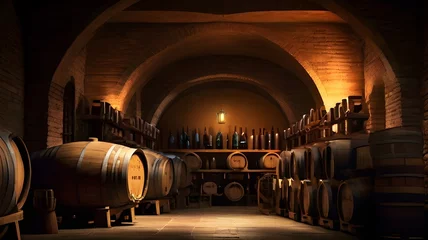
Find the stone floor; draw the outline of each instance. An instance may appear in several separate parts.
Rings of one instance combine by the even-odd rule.
[[[256,207],[213,207],[209,208],[178,210],[167,214],[163,214],[159,216],[151,215],[137,216],[136,224],[128,225],[114,226],[108,229],[95,228],[85,229],[61,229],[58,235],[22,235],[23,240],[73,239],[78,240],[113,239],[206,239],[249,239],[260,240],[264,239],[275,240],[279,239],[284,240],[290,239],[301,240],[318,239],[316,240],[338,239],[345,240],[358,239],[347,234],[338,231],[334,231],[299,223],[289,219],[273,215],[268,216],[260,213]]]

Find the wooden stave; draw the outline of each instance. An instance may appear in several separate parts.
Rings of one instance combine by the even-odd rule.
[[[146,195],[148,188],[148,168],[146,158],[142,150],[131,148],[121,145],[104,142],[92,141],[76,142],[68,143],[36,152],[31,155],[34,175],[32,188],[37,189],[52,189],[56,195],[57,204],[66,207],[78,208],[83,207],[118,207],[135,204],[141,201]],[[129,193],[128,170],[129,162],[134,155],[138,156],[144,168],[144,181],[141,196],[135,198]],[[91,156],[88,153],[102,152],[105,156],[95,163],[100,166],[91,170],[83,169],[82,165],[90,165],[94,163],[89,161],[98,158]],[[65,191],[61,189],[75,189],[75,192]],[[78,154],[70,154],[74,149]],[[48,169],[44,168],[47,166],[51,167]],[[84,161],[85,158],[91,160]],[[93,183],[88,186],[88,182]],[[98,169],[102,169],[101,173]],[[46,174],[49,178],[45,178]],[[93,189],[88,190],[88,187]]]
[[[193,152],[187,152],[183,154],[182,157],[181,157],[186,164],[189,170],[198,170],[202,168],[202,160],[199,155]],[[197,167],[193,167],[193,164],[190,164],[186,158],[186,156],[189,156],[187,155],[191,155],[195,157],[198,161]]]
[[[337,205],[337,193],[338,187],[339,185],[337,181],[328,180],[324,180],[319,183],[317,191],[317,204],[318,214],[320,217],[329,219],[334,220],[339,220],[336,203]],[[328,212],[327,214],[323,214],[321,190],[324,188],[327,190],[328,194],[329,206]]]
[[[313,217],[318,217],[317,200],[317,185],[309,180],[302,180],[301,183],[299,195],[299,202],[302,215],[305,215]],[[309,193],[309,207],[306,207],[305,201],[307,196],[306,193]],[[308,208],[308,210],[305,209]]]
[[[325,143],[316,143],[311,146],[308,147],[309,156],[311,156],[307,159],[309,163],[305,165],[306,170],[306,174],[307,178],[311,180],[316,179],[326,179],[324,168],[324,162],[323,158],[322,153],[325,147]]]
[[[5,160],[9,159],[14,164],[7,164],[6,168],[1,167],[0,176],[6,177],[8,181],[0,181],[0,188],[1,198],[0,201],[0,216],[4,216],[11,213],[21,210],[28,196],[31,183],[32,173],[31,160],[28,151],[24,142],[22,139],[11,132],[4,129],[0,128],[0,151],[3,147]],[[17,196],[15,182],[16,178],[8,172],[15,172],[16,157],[17,155],[14,150],[15,146],[18,151],[19,156],[22,162],[24,170],[24,177],[22,185],[20,188],[19,196]],[[0,161],[0,167],[4,164]],[[11,182],[15,184],[8,184]]]
[[[347,172],[355,170],[357,165],[356,160],[356,148],[368,145],[368,136],[365,134],[361,134],[364,136],[361,138],[341,139],[333,140],[325,142],[326,145],[323,149],[323,155],[324,169],[325,179],[346,180],[349,177]],[[339,148],[334,146],[341,146]]]
[[[425,218],[424,214],[425,192],[425,186],[424,179],[426,176],[424,172],[424,164],[422,155],[423,143],[422,133],[420,128],[408,127],[396,127],[375,132],[370,134],[369,142],[370,144],[370,151],[373,161],[373,165],[376,170],[376,174],[374,190],[374,195],[376,210],[376,222],[382,223],[376,225],[376,234],[380,236],[422,239],[424,235],[424,227]]]
[[[260,158],[258,163],[260,168],[263,169],[275,169],[277,167],[278,163],[280,160],[280,156],[276,153],[267,153]],[[272,156],[272,155],[277,158],[276,162],[273,165],[273,167],[266,167],[265,165],[266,161],[265,163],[265,158]]]
[[[307,162],[308,161],[304,159],[308,156],[307,153],[307,148],[295,148],[291,150],[290,166],[289,171],[290,169],[290,177],[295,180],[300,180],[307,179],[306,173],[305,162]]]
[[[291,151],[282,151],[280,154],[280,156],[277,167],[276,174],[279,178],[287,178],[287,179],[291,177],[290,174],[290,167],[291,155]]]
[[[226,197],[228,199],[233,202],[236,202],[241,200],[245,195],[245,188],[239,183],[234,181],[226,185],[226,187],[224,189],[224,194]],[[227,191],[234,186],[238,186],[238,188],[242,191],[242,195],[237,199],[231,199],[230,193]]]
[[[173,163],[171,159],[153,150],[145,148],[143,150],[147,160],[149,168],[149,184],[147,193],[144,199],[151,200],[156,200],[164,197],[168,195],[173,187],[174,181],[174,167]],[[157,174],[161,172],[168,171],[165,169],[170,169],[171,171],[169,175],[169,181],[164,182],[163,174]]]
[[[374,179],[370,177],[361,177],[347,180],[341,183],[338,188],[337,195],[337,210],[339,218],[342,222],[358,225],[367,225],[369,221],[370,215],[369,211],[373,209],[373,191]],[[342,212],[342,198],[341,198],[344,187],[349,187],[351,191],[353,196],[353,200],[354,204],[352,217],[349,219],[345,219]]]
[[[234,152],[228,155],[227,159],[226,160],[226,164],[228,169],[230,169],[238,171],[242,170],[247,169],[248,165],[248,160],[246,156],[242,153],[238,151]],[[245,160],[245,164],[243,168],[234,168],[230,165],[231,157],[235,155],[239,155],[243,156],[243,157]]]

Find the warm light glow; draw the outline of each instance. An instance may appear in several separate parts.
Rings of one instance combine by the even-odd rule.
[[[224,124],[225,122],[225,113],[222,109],[218,114],[217,112],[217,117],[219,125],[220,124]]]

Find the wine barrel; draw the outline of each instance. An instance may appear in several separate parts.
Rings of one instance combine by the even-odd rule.
[[[149,181],[148,190],[145,199],[152,200],[158,199],[166,196],[169,194],[174,183],[174,166],[173,161],[169,158],[161,154],[150,149],[142,149],[146,157],[149,169]]]
[[[318,212],[320,217],[332,220],[339,220],[337,210],[337,198],[338,182],[331,180],[327,180],[323,181],[320,181],[317,191],[317,206]]]
[[[376,231],[378,236],[394,237],[421,239],[424,237],[424,228],[426,228],[426,220],[424,214],[425,187],[424,182],[424,165],[422,152],[423,148],[423,140],[422,133],[420,128],[403,127],[398,127],[375,132],[370,134],[370,153],[376,173],[374,189],[374,195],[376,207]]]
[[[186,164],[188,169],[191,170],[198,170],[202,168],[202,161],[200,157],[200,156],[193,152],[186,152],[182,157],[182,158]]]
[[[14,135],[10,132],[0,128],[0,217],[13,213],[17,209],[21,209],[26,201],[29,191],[32,172],[30,158],[26,146],[22,140],[22,139]]]
[[[218,187],[216,183],[214,182],[205,182],[202,187],[203,193],[210,195],[217,195],[218,189]]]
[[[190,176],[189,171],[188,171],[186,162],[178,156],[170,154],[162,154],[165,156],[171,159],[173,163],[174,167],[174,177],[173,186],[170,188],[178,191],[178,189],[184,188],[190,185],[191,179],[190,181]]]
[[[239,152],[232,152],[227,158],[227,166],[229,169],[238,170],[242,170],[246,169],[248,165],[248,161],[246,157],[243,153]]]
[[[288,199],[287,210],[290,212],[297,214],[297,216],[295,216],[295,220],[299,220],[300,222],[300,216],[301,212],[300,207],[299,200],[300,182],[296,181],[291,181],[291,183],[288,187]]]
[[[277,153],[267,153],[259,159],[259,167],[265,169],[273,169],[277,167],[280,157]]]
[[[277,177],[282,179],[285,178],[290,178],[290,172],[289,168],[290,168],[291,155],[291,151],[282,151],[280,154],[280,158],[279,158],[276,170],[276,173]]]
[[[316,143],[309,147],[308,148],[308,159],[306,159],[308,162],[305,167],[306,167],[306,174],[307,178],[311,180],[320,179],[325,179],[324,163],[323,162],[322,153],[325,147],[325,143]]]
[[[341,221],[357,225],[366,225],[373,212],[369,211],[374,208],[372,208],[372,192],[374,183],[373,178],[367,177],[362,178],[356,178],[347,180],[343,182],[339,185],[338,191],[337,204],[339,217]]]
[[[360,134],[358,137],[350,139],[342,139],[327,141],[323,153],[325,176],[327,179],[346,180],[349,176],[349,172],[355,170],[357,165],[356,160],[356,148],[368,145],[368,135],[364,134]]]
[[[101,142],[96,139],[91,139],[94,141],[85,141],[68,143],[33,153],[31,156],[33,171],[32,188],[37,189],[51,189],[55,192],[58,205],[70,207],[106,207],[104,206],[117,207],[137,203],[145,197],[147,191],[148,181],[148,167],[147,160],[144,153],[141,149],[135,149],[116,144]]]
[[[303,180],[302,182],[301,180],[300,192],[299,197],[301,209],[302,214],[305,215],[313,217],[317,217],[318,215],[317,202],[317,184],[316,182],[312,182],[309,180]]]
[[[306,173],[306,162],[308,162],[307,157],[308,159],[308,153],[307,148],[296,148],[291,151],[290,170],[290,176],[295,180],[302,180],[307,178]]]
[[[244,197],[245,193],[245,189],[244,188],[240,183],[236,182],[230,182],[224,189],[224,193],[227,198],[231,201],[235,202],[240,200]]]
[[[285,178],[284,178],[282,182],[281,191],[282,189],[282,199],[283,203],[280,205],[283,205],[286,210],[288,211],[288,207],[289,191],[289,180]]]

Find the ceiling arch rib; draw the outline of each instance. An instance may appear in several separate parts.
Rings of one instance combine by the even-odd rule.
[[[214,82],[224,81],[228,81],[244,83],[249,84],[259,89],[260,89],[268,95],[270,95],[279,106],[284,114],[285,117],[288,121],[288,123],[294,122],[296,121],[296,117],[289,105],[281,98],[281,93],[274,89],[267,87],[262,83],[260,81],[242,76],[229,74],[218,74],[216,75],[206,76],[191,80],[185,83],[179,85],[170,92],[166,98],[164,98],[157,108],[150,122],[155,125],[157,124],[163,113],[168,107],[180,94],[193,87],[203,84]]]
[[[278,95],[277,102],[284,102],[286,107],[283,108],[284,112],[292,113],[292,115],[288,114],[291,121],[295,121],[295,117],[299,117],[306,113],[311,108],[315,106],[317,97],[319,97],[319,93],[314,96],[302,81],[292,73],[273,63],[265,60],[255,58],[239,56],[205,56],[181,60],[167,66],[154,78],[147,83],[141,90],[142,112],[142,117],[146,120],[152,119],[157,107],[179,85],[184,85],[195,79],[201,79],[216,78],[211,76],[235,76],[241,81],[250,80],[252,85],[257,84],[272,90]],[[285,111],[288,107],[289,111]]]

